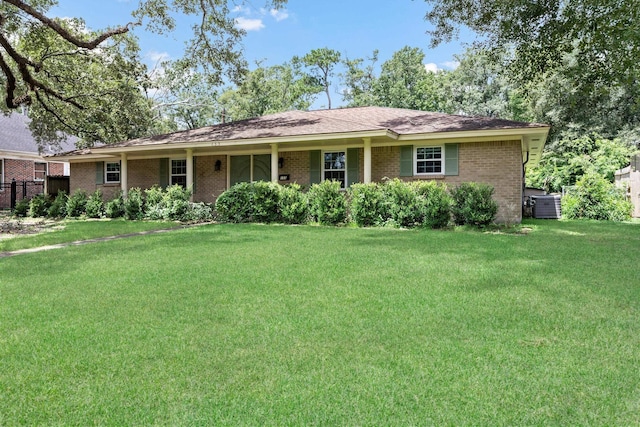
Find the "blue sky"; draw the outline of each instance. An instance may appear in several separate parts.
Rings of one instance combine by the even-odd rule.
[[[290,0],[285,9],[274,11],[262,8],[263,0],[252,0],[252,6],[235,11],[237,24],[247,30],[244,46],[245,57],[252,66],[259,60],[264,65],[275,65],[288,61],[295,55],[302,56],[314,48],[329,47],[350,58],[365,58],[370,56],[374,49],[379,49],[378,66],[404,46],[419,47],[426,53],[425,66],[430,69],[450,69],[456,66],[454,55],[464,52],[464,42],[470,42],[473,36],[467,32],[462,34],[464,39],[429,50],[430,37],[425,33],[431,25],[423,19],[429,7],[423,0],[388,0],[384,1],[364,0]],[[59,0],[59,6],[52,12],[58,17],[83,17],[90,28],[96,29],[125,24],[131,20],[131,12],[138,4],[138,0]],[[140,28],[133,30],[139,38],[145,60],[150,66],[159,58],[179,58],[190,31],[190,24],[184,21],[177,31],[169,35],[158,35],[149,33]]]

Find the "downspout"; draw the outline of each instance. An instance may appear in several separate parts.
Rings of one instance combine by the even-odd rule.
[[[522,217],[524,217],[525,213],[525,202],[524,198],[526,189],[526,166],[530,159],[530,154],[529,150],[527,150],[526,155],[526,160],[523,162],[522,167],[522,179],[523,177],[522,186],[522,194],[521,198],[522,200],[521,205],[522,213]]]

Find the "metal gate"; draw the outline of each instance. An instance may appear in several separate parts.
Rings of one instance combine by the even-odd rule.
[[[17,202],[26,199],[30,199],[36,195],[44,193],[44,181],[20,181],[12,180],[11,182],[0,184],[0,209],[14,209]]]

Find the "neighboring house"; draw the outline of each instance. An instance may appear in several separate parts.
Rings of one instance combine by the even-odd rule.
[[[42,157],[53,154],[57,151],[67,151],[75,148],[74,139],[70,139],[62,144],[61,149],[55,150],[50,146],[45,147],[45,151],[40,153],[36,141],[28,127],[29,121],[27,116],[16,113],[6,116],[0,112],[0,209],[10,208],[9,191],[9,185],[14,179],[21,184],[26,182],[36,184],[30,187],[29,197],[43,191],[45,179],[49,176],[69,176],[69,163]]]
[[[107,199],[132,187],[148,188],[156,184],[163,186],[174,184],[193,186],[193,201],[213,202],[221,193],[237,182],[246,181],[270,180],[284,184],[296,182],[302,185],[309,185],[327,179],[339,180],[344,187],[360,182],[379,182],[386,178],[399,178],[403,180],[436,180],[451,186],[470,181],[487,183],[495,187],[494,196],[499,205],[498,221],[517,221],[521,220],[525,167],[537,164],[549,131],[549,125],[517,122],[492,118],[461,116],[410,110],[375,107],[359,107],[316,111],[293,111],[207,127],[136,139],[102,147],[74,151],[53,157],[71,163],[71,191],[82,189],[90,193],[100,188]]]
[[[631,158],[630,165],[615,172],[615,183],[619,186],[626,186],[627,194],[633,206],[633,211],[632,216],[637,218],[640,217],[640,155],[636,155]]]

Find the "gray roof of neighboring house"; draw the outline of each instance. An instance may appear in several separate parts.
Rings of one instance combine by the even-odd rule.
[[[25,115],[15,113],[8,115],[0,114],[0,151],[8,151],[47,155],[67,151],[74,150],[76,138],[70,136],[67,140],[60,143],[60,148],[54,147],[47,145],[42,153],[40,153],[36,141],[29,128],[29,123],[30,119]]]
[[[291,111],[254,118],[165,134],[139,138],[109,145],[108,148],[162,145],[166,144],[232,140],[244,140],[266,138],[318,136],[332,134],[344,134],[360,132],[387,131],[402,135],[469,131],[550,128],[546,124],[518,122],[496,118],[454,115],[403,109],[380,107],[355,107],[328,110],[306,111]],[[72,154],[82,154],[87,150],[79,150]]]

